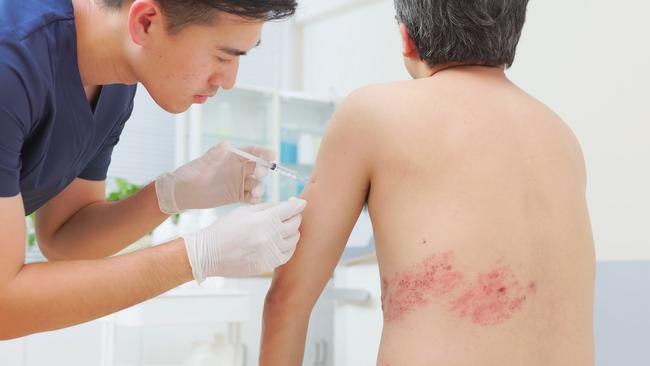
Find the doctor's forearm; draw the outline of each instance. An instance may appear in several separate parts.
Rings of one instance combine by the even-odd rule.
[[[153,182],[127,199],[113,203],[100,202],[91,204],[81,209],[77,212],[40,246],[44,253],[50,260],[75,259],[93,259],[106,257],[115,253],[144,236],[169,217],[160,211]]]
[[[0,288],[0,339],[10,339],[38,332],[56,329],[92,320],[136,304],[153,297],[192,279],[191,270],[182,240],[178,239],[169,243],[119,257],[87,261],[67,261],[33,264],[24,266],[15,277]]]

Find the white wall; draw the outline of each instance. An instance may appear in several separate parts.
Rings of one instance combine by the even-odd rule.
[[[650,2],[634,0],[591,0],[575,1],[545,0],[530,2],[528,19],[520,45],[517,62],[509,74],[521,86],[556,110],[574,130],[581,142],[587,162],[589,178],[588,196],[598,259],[603,260],[650,259],[650,236],[648,229],[650,217],[650,110],[647,106],[650,82],[650,49],[648,45]]]
[[[175,147],[175,117],[158,107],[142,85],[138,85],[132,116],[126,123],[118,144],[114,149],[110,166],[108,172],[109,178],[118,177],[126,179],[132,183],[145,184],[151,182],[157,175],[174,167]]]
[[[301,87],[306,92],[327,96],[336,95],[344,96],[353,90],[365,84],[407,79],[408,75],[403,66],[403,59],[400,52],[401,43],[397,24],[395,20],[392,0],[381,0],[371,1],[351,0],[352,3],[357,3],[361,5],[345,8],[346,11],[322,18],[312,15],[318,11],[309,9],[318,8],[315,0],[303,2],[302,11],[310,14],[305,21],[303,34],[302,51],[303,71]],[[325,14],[332,15],[326,9],[322,9]]]
[[[527,23],[521,40],[515,65],[508,73],[516,83],[558,112],[574,130],[582,144],[588,166],[589,182],[588,196],[598,259],[603,260],[650,259],[650,235],[647,229],[650,218],[650,110],[647,106],[650,93],[650,49],[648,45],[650,2],[635,0],[585,0],[577,1],[545,0],[530,2]],[[329,94],[334,90],[343,95],[362,85],[407,78],[402,62],[392,0],[378,0],[365,3],[349,11],[316,21],[311,10],[304,28],[303,45],[302,87],[309,92]],[[304,9],[318,7],[315,0],[302,1]],[[352,3],[362,0],[348,0]]]
[[[291,39],[292,19],[265,23],[262,33],[260,46],[250,51],[248,55],[241,58],[239,74],[237,81],[237,85],[249,85],[267,88],[288,88],[289,75],[292,71],[291,58]]]

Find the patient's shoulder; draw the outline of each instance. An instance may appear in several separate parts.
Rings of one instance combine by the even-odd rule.
[[[373,109],[385,107],[389,108],[392,103],[384,103],[386,102],[397,101],[408,96],[416,84],[415,80],[410,80],[408,81],[401,81],[363,86],[353,91],[345,100],[345,102],[354,103],[359,105],[368,107],[369,106],[374,107]]]
[[[338,119],[346,121],[346,123],[353,123],[359,127],[375,128],[391,114],[408,104],[409,94],[409,82],[391,82],[393,83],[376,84],[361,87],[351,92],[340,104],[337,110]]]
[[[365,167],[372,165],[373,158],[376,154],[377,147],[385,144],[391,129],[388,116],[396,94],[391,84],[378,84],[359,88],[351,92],[338,106],[328,125],[323,142],[331,151],[335,150],[339,153],[330,155],[337,157],[341,154],[348,156],[355,156],[355,159],[345,161],[349,163],[353,161],[360,162]],[[319,157],[326,156],[328,154],[319,154]]]

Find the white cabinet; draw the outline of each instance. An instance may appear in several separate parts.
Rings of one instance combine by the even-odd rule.
[[[13,340],[0,342],[0,365],[6,365],[11,366],[20,365],[24,365],[25,353],[25,343],[24,339]]]
[[[177,131],[177,154],[180,158],[177,164],[196,158],[213,146],[223,141],[230,141],[236,148],[253,144],[269,147],[279,153],[278,162],[306,177],[311,174],[320,142],[328,122],[336,107],[335,101],[310,97],[303,94],[251,87],[237,87],[227,91],[220,91],[219,95],[202,105],[196,105],[179,118],[180,125]],[[289,178],[271,173],[267,179],[267,194],[264,200],[277,202],[301,194],[304,185]]]
[[[216,285],[212,289],[208,286],[199,286],[189,283],[176,289],[150,300],[102,319],[103,328],[102,343],[102,366],[168,364],[179,365],[182,359],[179,354],[186,356],[192,343],[199,339],[205,341],[218,334],[222,334],[226,336],[228,346],[234,350],[234,358],[229,366],[243,366],[245,361],[245,352],[241,337],[241,326],[249,319],[251,296],[247,291],[223,289]],[[174,334],[176,327],[207,327],[211,337],[177,338]],[[129,328],[137,332],[136,340],[131,341],[131,347],[120,347],[118,341],[119,328]],[[145,330],[154,330],[149,337],[156,336],[154,348],[155,353],[145,351],[146,346]],[[161,357],[165,349],[183,344],[184,350],[180,352],[173,352]],[[160,338],[160,333],[166,333],[164,338]],[[136,345],[136,353],[131,349]],[[219,326],[226,325],[225,329]]]
[[[190,283],[143,303],[104,318],[76,326],[51,332],[45,332],[10,341],[0,342],[0,365],[5,366],[149,366],[180,366],[191,352],[193,344],[198,341],[209,342],[217,335],[223,335],[235,353],[233,363],[227,366],[245,366],[246,356],[241,333],[250,317],[251,292],[221,288],[219,279],[211,279],[200,287]]]
[[[295,94],[280,94],[279,136],[280,163],[291,169],[297,171],[302,177],[310,177],[325,129],[334,111],[334,103],[315,99],[311,99]],[[287,179],[280,179],[277,188],[280,200],[285,200],[292,196],[298,196],[302,191],[305,184]]]
[[[260,90],[236,88],[229,91],[220,91],[218,95],[203,105],[196,105],[192,107],[193,118],[189,119],[192,127],[191,133],[200,133],[200,152],[205,151],[220,141],[229,140],[236,145],[245,145],[249,144],[268,145],[273,141],[272,128],[273,112],[274,108],[273,103],[274,95],[270,92]],[[198,152],[194,146],[190,146],[190,151]]]
[[[383,315],[381,307],[381,298],[380,275],[375,256],[369,256],[365,259],[357,260],[345,265],[340,265],[336,270],[333,283],[339,289],[346,289],[343,294],[338,295],[339,301],[336,301],[334,335],[335,359],[332,364],[338,366],[366,366],[375,365],[379,348],[383,323]]]
[[[101,365],[101,329],[98,322],[91,322],[61,330],[41,333],[13,340],[0,342],[0,366],[78,366]]]

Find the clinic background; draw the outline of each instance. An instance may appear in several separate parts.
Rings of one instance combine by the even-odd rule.
[[[573,0],[532,0],[514,66],[506,73],[517,84],[552,108],[569,124],[581,142],[588,168],[588,197],[598,260],[595,315],[597,365],[650,365],[650,233],[650,110],[648,106],[650,79],[650,48],[648,44],[650,3],[637,0]],[[264,143],[277,149],[285,161],[308,173],[328,118],[338,102],[354,89],[368,84],[408,79],[401,57],[401,45],[391,0],[301,0],[298,15],[290,21],[268,24],[263,31],[262,46],[242,59],[237,86],[234,91],[220,91],[216,98],[181,115],[169,115],[158,108],[141,86],[138,90],[134,111],[114,155],[109,175],[142,185],[196,155],[229,135],[235,144]],[[165,311],[181,314],[197,313],[195,318],[174,317],[175,324],[141,321],[161,316],[159,308],[140,308],[129,315],[140,320],[119,322],[110,317],[67,329],[0,343],[0,366],[58,365],[189,365],[198,353],[213,354],[215,334],[222,334],[221,343],[237,343],[239,355],[224,356],[229,365],[257,365],[261,312],[270,277],[261,278],[214,280],[201,289],[188,285],[182,292],[185,300],[166,305]],[[374,366],[381,328],[379,276],[372,255],[372,237],[367,217],[361,217],[345,256],[315,310],[306,347],[305,365]],[[181,217],[179,226],[166,222],[166,228],[154,232],[152,242],[160,241],[175,230],[188,230],[219,215],[218,211]],[[302,189],[294,183],[270,177],[267,200],[284,199]],[[225,299],[243,298],[245,307],[225,309],[220,317],[207,313],[203,322],[199,309],[220,309]],[[27,256],[38,261],[32,249]]]

